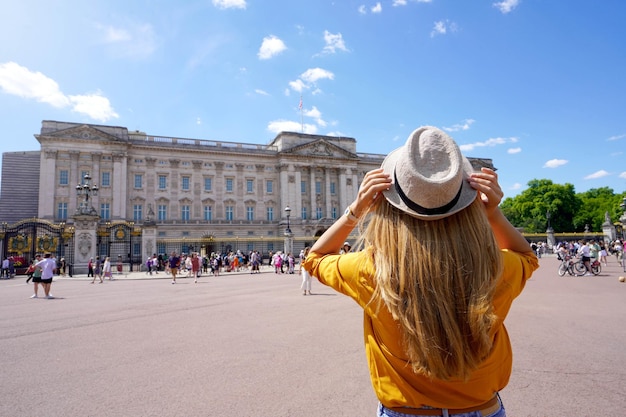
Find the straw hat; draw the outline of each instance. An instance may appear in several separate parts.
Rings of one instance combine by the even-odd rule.
[[[383,170],[392,177],[393,185],[383,193],[389,203],[410,215],[425,220],[437,220],[451,215],[470,205],[477,196],[477,191],[470,186],[467,180],[473,169],[468,160],[462,155],[458,146],[451,137],[436,127],[424,126],[412,132],[405,145],[391,152],[382,163]]]

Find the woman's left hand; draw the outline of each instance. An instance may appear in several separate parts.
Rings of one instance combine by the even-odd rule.
[[[484,204],[488,217],[498,208],[504,194],[498,182],[498,176],[494,170],[487,168],[482,168],[480,172],[475,172],[470,175],[469,182],[473,188],[480,192],[480,196]]]

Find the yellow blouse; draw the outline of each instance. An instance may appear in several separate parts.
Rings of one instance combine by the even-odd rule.
[[[387,407],[420,407],[426,405],[439,408],[464,408],[476,406],[486,402],[507,385],[512,369],[512,353],[510,340],[503,322],[514,299],[521,293],[526,281],[539,266],[534,252],[518,253],[502,249],[503,263],[503,274],[497,285],[494,301],[495,312],[499,318],[495,328],[492,352],[479,368],[474,371],[468,381],[430,379],[426,376],[414,373],[405,358],[398,326],[384,305],[377,311],[377,302],[370,303],[375,286],[373,261],[362,252],[324,256],[311,251],[302,266],[321,282],[354,299],[364,310],[364,342],[373,387],[380,402]]]

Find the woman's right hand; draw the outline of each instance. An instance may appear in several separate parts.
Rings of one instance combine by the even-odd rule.
[[[355,201],[350,206],[352,213],[358,218],[360,218],[366,214],[380,198],[384,198],[382,192],[389,189],[392,183],[390,175],[385,173],[382,168],[379,168],[374,170],[367,172],[361,184]]]

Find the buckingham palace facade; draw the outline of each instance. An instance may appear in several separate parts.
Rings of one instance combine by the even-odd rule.
[[[268,144],[241,143],[157,136],[121,127],[45,120],[36,136],[41,146],[38,156],[38,196],[20,204],[22,213],[36,212],[38,219],[66,227],[82,219],[75,214],[85,211],[83,188],[88,186],[91,196],[87,203],[97,226],[124,224],[137,236],[146,228],[153,229],[154,239],[146,246],[146,240],[137,239],[128,256],[141,259],[151,252],[166,253],[171,250],[204,252],[234,250],[270,252],[283,249],[285,235],[292,240],[291,250],[297,255],[304,246],[309,245],[343,213],[346,206],[355,199],[361,181],[366,172],[380,166],[386,155],[358,153],[355,138],[281,132]],[[9,198],[13,194],[4,184],[20,175],[6,152],[3,156],[2,194],[0,198],[0,221],[17,222]],[[110,248],[101,248],[97,242],[89,252],[110,255]],[[470,158],[474,166],[492,165],[490,160]],[[26,157],[34,158],[31,151]],[[137,246],[141,241],[145,247]]]

